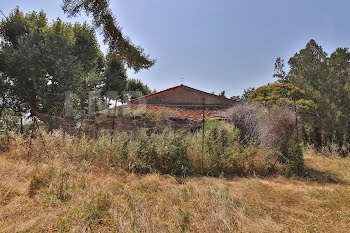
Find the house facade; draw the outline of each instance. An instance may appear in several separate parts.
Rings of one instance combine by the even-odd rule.
[[[129,101],[128,104],[137,105],[149,105],[158,106],[171,107],[191,109],[202,109],[204,105],[206,109],[222,109],[227,108],[231,106],[236,103],[236,101],[220,96],[202,91],[184,85],[180,85],[165,90],[148,95],[137,98]]]

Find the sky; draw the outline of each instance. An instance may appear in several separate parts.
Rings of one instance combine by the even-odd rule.
[[[315,39],[329,55],[338,47],[350,47],[350,35],[348,13],[350,6],[350,1],[346,0],[230,0],[110,0],[110,6],[125,34],[131,39],[134,44],[141,46],[150,57],[157,60],[156,64],[148,70],[143,70],[137,73],[128,70],[129,77],[139,79],[145,83],[152,89],[159,91],[182,83],[191,87],[205,91],[218,93],[225,89],[227,97],[242,94],[244,89],[251,87],[257,87],[276,81],[273,77],[275,58],[280,57],[286,61],[297,52],[304,47],[310,39]],[[92,21],[84,14],[76,18],[67,18],[61,8],[62,0],[0,0],[0,8],[6,16],[17,5],[23,12],[44,10],[51,21],[59,17],[65,21],[75,22]],[[102,42],[102,36],[98,36],[103,52],[108,49]]]

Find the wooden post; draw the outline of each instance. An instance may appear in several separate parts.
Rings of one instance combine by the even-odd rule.
[[[204,130],[205,122],[205,98],[203,98],[203,104],[202,119],[202,149],[201,164],[201,168],[203,173],[204,161],[203,161],[204,159],[204,148],[205,132],[205,128]]]
[[[30,157],[30,153],[32,145],[32,141],[34,137],[34,133],[35,121],[36,119],[34,115],[32,124],[31,129],[31,134],[29,144],[27,155],[26,167],[29,163]]]
[[[295,118],[296,130],[296,134],[297,140],[299,143],[299,139],[298,124],[298,119],[297,110],[296,101],[294,98],[294,104]]]
[[[22,136],[24,132],[23,131],[23,117],[21,113],[20,118],[20,133]]]
[[[113,115],[112,125],[111,129],[112,127],[111,134],[111,138],[110,143],[112,144],[114,134],[115,124],[116,110],[117,104],[117,100],[115,100],[114,110]]]
[[[65,112],[66,110],[65,105],[64,103],[63,110],[63,117],[62,132],[63,130],[62,139],[63,143],[65,142],[66,126],[66,120],[67,122],[66,116],[66,112]]]

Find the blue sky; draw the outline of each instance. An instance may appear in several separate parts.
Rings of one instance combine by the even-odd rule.
[[[327,53],[331,53],[338,47],[350,47],[350,34],[348,16],[350,1],[344,0],[327,1],[323,0],[177,0],[111,0],[111,7],[125,33],[137,45],[141,45],[151,57],[157,59],[156,65],[151,68],[137,73],[129,72],[129,77],[141,79],[153,89],[160,90],[180,84],[183,78],[183,84],[202,90],[217,93],[225,89],[228,97],[241,94],[246,87],[257,87],[274,81],[273,72],[275,59],[279,56],[286,60],[302,48],[312,38],[324,48]],[[14,7],[19,6],[22,11],[44,10],[50,19],[60,18],[66,21],[91,21],[85,15],[75,18],[67,19],[60,7],[62,0],[0,0],[0,9],[7,15]],[[102,49],[107,49],[102,45]]]

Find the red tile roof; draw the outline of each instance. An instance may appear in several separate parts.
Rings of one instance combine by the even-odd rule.
[[[119,106],[116,108],[120,108],[132,110],[141,110],[143,109],[147,111],[151,111],[156,113],[162,111],[166,110],[167,115],[165,116],[168,118],[183,120],[188,120],[196,122],[198,122],[202,121],[203,117],[203,110],[189,110],[180,108],[168,107],[161,106],[143,105],[139,105],[130,104],[126,105]],[[206,120],[211,119],[220,118],[219,112],[221,112],[217,110],[205,110],[204,112],[205,118]],[[112,111],[115,109],[110,109],[108,111]]]

